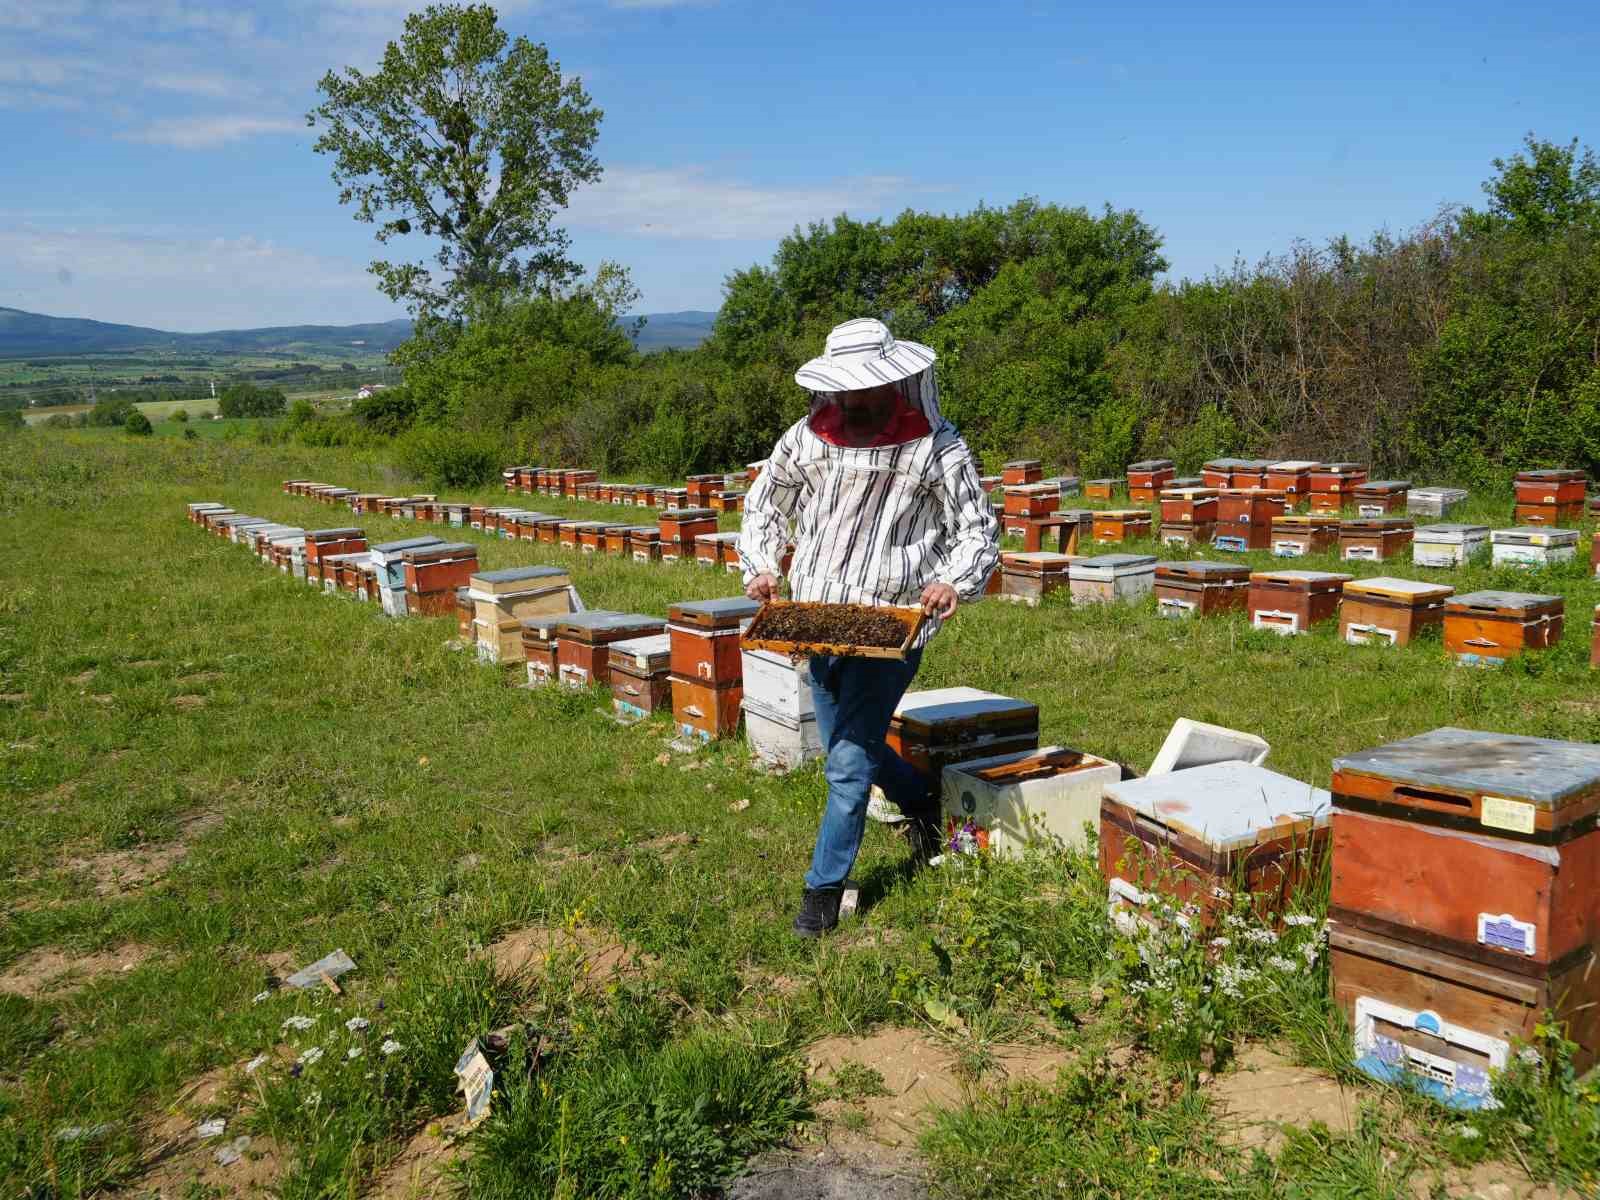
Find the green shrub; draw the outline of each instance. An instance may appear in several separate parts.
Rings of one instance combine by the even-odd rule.
[[[153,426],[147,417],[137,409],[133,409],[128,414],[123,423],[125,430],[130,434],[140,436],[150,436],[153,432]]]
[[[397,464],[409,474],[440,487],[469,488],[486,485],[497,477],[501,464],[502,450],[498,440],[487,435],[439,427],[424,426],[413,429],[396,443]]]
[[[189,415],[185,409],[179,408],[172,413],[170,419],[178,423],[183,424],[189,421]]]

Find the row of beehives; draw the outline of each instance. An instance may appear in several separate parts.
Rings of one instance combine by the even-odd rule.
[[[718,512],[742,512],[745,493],[741,485],[754,480],[762,464],[756,463],[735,474],[699,474],[687,476],[683,488],[647,484],[603,482],[593,470],[574,470],[521,465],[503,468],[501,472],[504,490],[512,493],[535,494],[636,507],[658,508],[706,507]]]
[[[578,519],[512,507],[443,501],[432,495],[391,497],[308,481],[285,481],[283,491],[337,505],[348,504],[354,514],[366,513],[476,530],[503,539],[545,543],[585,552],[611,554],[643,562],[684,560],[737,572],[737,532],[718,533],[718,512],[710,508],[680,506],[685,490],[658,489],[652,503],[672,505],[661,510],[654,525]]]
[[[1446,647],[1462,662],[1489,664],[1556,644],[1564,632],[1565,600],[1557,595],[1486,590],[1459,595],[1448,585],[1386,577],[1358,579],[1343,573],[1295,569],[1255,571],[1241,564],[1200,560],[1158,562],[1153,555],[1112,554],[1085,558],[1049,553],[1003,554],[1000,597],[1034,605],[1052,592],[1066,589],[1075,604],[1136,600],[1153,593],[1161,616],[1183,618],[1241,611],[1254,627],[1286,635],[1304,633],[1315,625],[1338,619],[1341,639],[1354,644],[1407,645],[1430,627],[1441,626]],[[1592,661],[1600,666],[1600,611],[1597,607]]]
[[[667,711],[681,736],[705,741],[737,735],[742,720],[757,754],[774,765],[793,766],[820,750],[808,684],[787,657],[741,649],[737,637],[760,606],[742,596],[673,605],[667,617],[585,609],[565,567],[529,566],[479,571],[476,546],[430,535],[370,544],[363,529],[351,527],[309,530],[239,513],[215,502],[189,504],[189,520],[246,547],[283,572],[331,594],[378,602],[387,615],[455,616],[461,637],[474,645],[481,661],[513,668],[531,686],[607,687],[618,717],[628,721]]]
[[[1182,721],[1144,779],[1125,779],[1117,763],[1063,747],[1039,748],[1037,705],[967,687],[907,693],[897,709],[886,741],[924,774],[943,807],[950,852],[1014,853],[1041,836],[1083,846],[1094,827],[1111,919],[1136,929],[1161,893],[1188,907],[1187,925],[1198,937],[1231,889],[1243,884],[1269,921],[1318,872],[1320,855],[1333,850],[1332,962],[1335,994],[1355,1032],[1358,1062],[1380,1078],[1407,1071],[1448,1101],[1470,1107],[1492,1103],[1491,1074],[1549,1008],[1562,1015],[1586,1065],[1600,1041],[1600,973],[1591,972],[1600,864],[1600,752],[1594,747],[1448,729],[1335,762],[1334,796],[1261,767],[1269,748],[1258,738]],[[755,607],[742,599],[674,605],[667,619],[632,614],[568,612],[519,617],[527,603],[569,608],[577,602],[560,568],[527,567],[473,574],[453,596],[487,659],[517,663],[536,683],[609,686],[619,715],[642,717],[671,700],[678,730],[703,739],[734,733],[741,708],[757,755],[788,765],[819,753],[804,672],[780,656],[738,651],[737,633]],[[206,505],[192,505],[190,517],[295,571],[295,544],[308,577],[339,580],[349,559],[392,559],[395,544],[337,553],[357,530],[296,531]],[[398,553],[411,578],[430,560],[412,538]]]
[[[1246,931],[1267,938],[1291,909],[1316,908],[1315,885],[1331,856],[1330,934],[1333,996],[1353,1032],[1357,1065],[1381,1080],[1407,1076],[1442,1101],[1466,1108],[1491,1106],[1493,1074],[1552,1011],[1576,1046],[1579,1071],[1600,1052],[1600,971],[1594,970],[1600,927],[1600,746],[1445,728],[1334,761],[1332,794],[1262,767],[1269,748],[1260,738],[1181,721],[1146,776],[1132,779],[1116,762],[1060,747],[945,765],[942,789],[952,851],[1011,853],[1042,835],[1097,851],[1111,919],[1122,931],[1204,939],[1236,937],[1241,908],[1266,927]]]
[[[1171,460],[1149,460],[1129,465],[1125,479],[1091,479],[1082,484],[1087,498],[1111,500],[1124,489],[1132,501],[1150,503],[1167,493],[1232,490],[1267,493],[1279,499],[1285,512],[1305,506],[1311,513],[1336,515],[1353,508],[1361,516],[1379,516],[1401,511],[1442,518],[1468,497],[1463,489],[1443,487],[1414,488],[1410,480],[1370,480],[1365,464],[1230,459],[1207,461],[1199,477],[1178,478]],[[1576,523],[1583,516],[1588,480],[1582,471],[1560,468],[1522,471],[1515,475],[1513,520],[1520,524],[1556,526]],[[1020,460],[1005,464],[1001,476],[992,479],[1010,496],[1047,495],[1052,481],[1044,481],[1039,460]],[[1600,513],[1600,496],[1589,500],[1590,512]]]

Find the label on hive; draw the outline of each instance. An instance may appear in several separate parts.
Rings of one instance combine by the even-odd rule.
[[[1252,612],[1252,626],[1259,629],[1268,629],[1283,636],[1300,632],[1300,618],[1298,613],[1292,611],[1263,609]]]
[[[1484,826],[1528,834],[1533,833],[1535,828],[1535,806],[1524,802],[1486,795],[1482,799],[1480,821]]]
[[[1378,547],[1372,546],[1349,545],[1344,548],[1343,559],[1347,561],[1361,560],[1378,561]]]
[[[1193,616],[1197,607],[1196,602],[1169,597],[1158,598],[1158,615],[1167,618],[1183,618]]]
[[[1509,913],[1495,914],[1480,913],[1477,922],[1477,937],[1480,944],[1531,957],[1536,953],[1536,926],[1532,923],[1519,920]]]
[[[1357,514],[1362,517],[1380,517],[1386,514],[1386,509],[1384,505],[1380,504],[1372,504],[1359,504],[1357,507]]]
[[[1372,1077],[1391,1082],[1414,1081],[1421,1091],[1453,1107],[1471,1109],[1499,1107],[1490,1089],[1490,1072],[1505,1068],[1510,1053],[1508,1042],[1445,1020],[1432,1010],[1412,1010],[1378,998],[1361,995],[1355,1003],[1354,1037],[1357,1068]]]
[[[1347,629],[1345,640],[1351,645],[1362,645],[1377,641],[1384,641],[1391,646],[1397,643],[1397,632],[1393,629],[1385,628],[1371,624],[1352,623]]]
[[[1298,541],[1274,541],[1273,546],[1273,555],[1280,558],[1301,557],[1305,555],[1305,546]]]
[[[1217,549],[1230,552],[1244,552],[1248,550],[1248,542],[1247,538],[1230,535],[1220,535],[1215,538],[1214,545]]]

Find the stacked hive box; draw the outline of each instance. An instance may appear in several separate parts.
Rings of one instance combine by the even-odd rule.
[[[1347,574],[1316,571],[1278,570],[1251,573],[1247,606],[1252,627],[1287,635],[1304,633],[1313,625],[1336,617],[1343,585],[1353,578]]]
[[[1407,512],[1415,516],[1423,516],[1437,519],[1443,518],[1466,501],[1468,493],[1465,489],[1442,487],[1412,488],[1407,497]]]
[[[1099,857],[1112,920],[1125,929],[1141,918],[1142,911],[1156,892],[1199,909],[1203,924],[1217,908],[1230,909],[1234,887],[1242,883],[1263,917],[1280,911],[1297,888],[1315,877],[1326,848],[1331,800],[1330,793],[1247,762],[1220,762],[1106,785],[1099,818]]]
[[[403,554],[407,612],[428,616],[451,615],[455,607],[455,588],[468,585],[478,568],[477,547],[471,543],[441,543],[407,550]]]
[[[737,733],[744,689],[739,635],[760,608],[757,602],[739,597],[675,604],[670,608],[668,630],[671,637],[671,686],[675,724],[682,735],[707,742]]]
[[[647,563],[659,561],[661,554],[661,539],[659,526],[632,526],[625,530],[626,544],[626,552],[636,562]]]
[[[1600,807],[1600,746],[1447,728],[1334,761],[1334,855],[1330,907],[1334,994],[1353,1028],[1358,1066],[1379,1079],[1406,1075],[1445,1102],[1468,1108],[1491,1106],[1490,1071],[1505,1066],[1513,1041],[1535,1041],[1534,1026],[1552,1009],[1578,1047],[1575,1067],[1585,1071],[1600,1048],[1600,971],[1594,970],[1595,942],[1600,936],[1600,837],[1593,815]]]
[[[1154,503],[1159,492],[1170,484],[1176,473],[1174,463],[1166,459],[1138,461],[1127,467],[1127,486],[1130,500],[1136,503]]]
[[[665,624],[661,619],[645,615],[605,611],[572,613],[555,619],[555,640],[557,676],[562,685],[577,688],[599,685],[609,688],[610,646],[616,642],[663,633]]]
[[[671,637],[667,634],[656,634],[612,643],[609,650],[609,675],[614,710],[619,718],[628,721],[641,720],[659,711],[670,711],[671,694],[670,675]]]
[[[1410,481],[1383,480],[1366,482],[1358,485],[1353,492],[1358,517],[1379,517],[1407,510]]]
[[[1090,479],[1084,483],[1084,494],[1086,498],[1093,499],[1109,500],[1113,498],[1120,481],[1112,478]]]
[[[1340,518],[1326,514],[1286,514],[1272,518],[1271,548],[1275,557],[1299,557],[1331,551],[1337,548],[1339,539]]]
[[[565,615],[580,607],[567,570],[552,566],[529,566],[479,572],[469,579],[467,595],[472,605],[472,628],[479,658],[488,663],[511,664],[525,661],[522,621],[532,617]]]
[[[1284,492],[1288,511],[1294,511],[1309,502],[1311,472],[1320,464],[1307,460],[1288,460],[1274,463],[1267,468],[1264,485],[1267,489]]]
[[[1035,750],[1038,746],[1039,709],[1033,703],[971,688],[954,687],[906,693],[896,708],[885,740],[889,747],[927,780],[929,800],[937,800],[945,767],[978,758]]]
[[[1366,465],[1353,463],[1325,463],[1313,468],[1310,478],[1310,510],[1315,513],[1340,514],[1353,503],[1355,489],[1367,479]]]
[[[1251,571],[1247,566],[1203,560],[1186,561],[1157,563],[1154,572],[1154,587],[1158,614],[1164,617],[1183,618],[1245,609]]]
[[[1041,482],[1042,477],[1042,463],[1038,460],[1016,460],[1003,464],[1001,482],[1005,486],[1014,486]]]
[[[1465,565],[1488,544],[1490,531],[1487,526],[1456,523],[1440,523],[1415,528],[1412,549],[1413,562],[1420,567],[1450,568]]]
[[[1341,521],[1339,533],[1340,558],[1345,561],[1385,561],[1400,556],[1412,542],[1415,527],[1409,518],[1395,517],[1365,517]]]
[[[321,561],[327,556],[357,553],[368,550],[368,541],[363,529],[352,527],[343,527],[308,531],[304,538],[304,557],[308,579],[325,588],[331,579]]]
[[[377,579],[377,584],[384,613],[390,616],[405,616],[408,610],[406,599],[406,578],[404,556],[407,551],[445,544],[442,539],[432,535],[377,544],[370,547],[369,554]]]
[[[1284,493],[1260,488],[1227,487],[1219,491],[1218,514],[1213,543],[1220,550],[1238,552],[1269,549],[1271,544],[1273,519],[1284,514],[1287,503]]]
[[[1446,648],[1458,661],[1472,665],[1493,665],[1526,652],[1546,649],[1560,641],[1564,628],[1564,600],[1560,596],[1494,591],[1481,591],[1451,597],[1445,604],[1444,637]]]
[[[1078,559],[1069,565],[1069,585],[1073,603],[1101,603],[1137,599],[1153,589],[1156,558],[1149,555],[1111,554]]]
[[[1553,528],[1521,527],[1492,531],[1490,538],[1492,549],[1492,562],[1494,566],[1540,567],[1570,561],[1575,557],[1578,535],[1576,531]]]
[[[1384,577],[1345,582],[1340,613],[1341,639],[1352,644],[1370,644],[1407,645],[1429,627],[1442,626],[1445,604],[1454,589],[1448,586]]]
[[[1521,524],[1553,527],[1577,523],[1582,517],[1587,485],[1586,475],[1581,471],[1567,469],[1520,471],[1514,480],[1515,496],[1514,520]]]
[[[1213,539],[1218,509],[1218,489],[1204,487],[1170,487],[1160,492],[1160,538],[1163,544],[1209,545]]]
[[[1018,857],[1032,844],[1043,843],[1083,849],[1088,843],[1090,829],[1098,823],[1103,788],[1121,779],[1121,768],[1113,762],[1064,747],[1052,746],[1035,751],[980,758],[945,767],[942,773],[943,813],[952,848],[983,848],[1001,857]]]
[[[688,476],[686,480],[686,491],[689,505],[697,507],[708,507],[713,493],[725,489],[725,477],[720,474],[701,474]]]
[[[1245,461],[1235,458],[1219,458],[1208,461],[1203,465],[1201,478],[1203,487],[1218,489],[1232,486],[1233,469]]]
[[[1068,570],[1076,556],[1066,554],[1047,552],[1008,553],[1001,554],[1001,596],[1005,599],[1035,607],[1051,592],[1069,588]]]
[[[692,562],[695,557],[695,540],[699,535],[717,532],[717,516],[708,507],[671,508],[660,514],[658,525],[660,536],[660,557],[662,561],[671,562],[682,560]]]
[[[1273,464],[1272,460],[1257,459],[1255,460],[1237,460],[1230,474],[1229,487],[1236,489],[1266,489],[1266,476]]]
[[[770,765],[789,770],[822,753],[807,662],[796,663],[786,656],[763,650],[742,650],[743,696],[741,702],[747,739],[755,756]]]
[[[529,618],[521,621],[521,636],[528,687],[534,687],[557,683],[559,676],[559,667],[557,653],[559,640],[557,626],[565,614]]]
[[[1121,544],[1128,541],[1150,538],[1151,534],[1151,514],[1143,509],[1124,509],[1097,511],[1093,517],[1093,540],[1098,545]]]

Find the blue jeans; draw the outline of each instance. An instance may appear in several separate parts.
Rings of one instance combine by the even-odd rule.
[[[885,739],[895,708],[917,672],[921,649],[910,652],[905,661],[814,655],[810,660],[811,685],[820,741],[826,752],[827,804],[817,836],[811,867],[804,879],[809,889],[840,885],[850,873],[863,837],[870,789],[874,783],[909,816],[926,818],[929,805],[927,780],[886,746]]]

